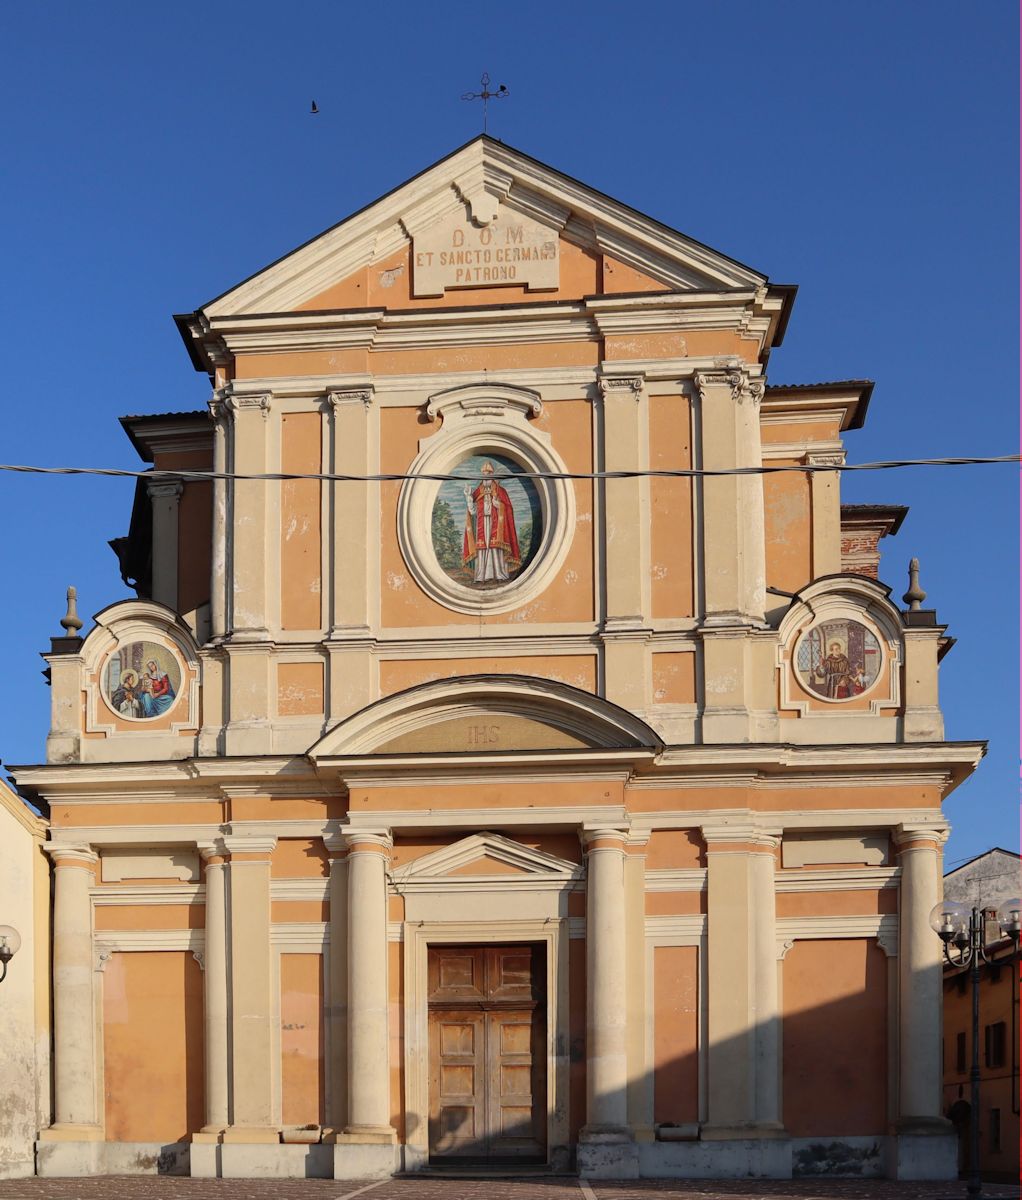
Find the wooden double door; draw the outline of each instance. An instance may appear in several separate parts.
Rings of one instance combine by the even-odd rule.
[[[544,947],[529,945],[430,947],[428,956],[429,1058],[430,1113],[429,1130],[430,1159],[488,1162],[545,1161],[547,1121],[545,975]]]

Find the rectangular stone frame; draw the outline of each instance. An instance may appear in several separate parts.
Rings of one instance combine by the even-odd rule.
[[[569,1150],[569,1030],[568,923],[565,917],[535,920],[406,922],[403,927],[404,959],[405,1101],[406,1140],[405,1147],[405,1170],[414,1170],[429,1164],[428,1125],[429,1102],[428,1061],[427,954],[430,945],[457,943],[485,944],[540,943],[546,948],[547,1030],[547,1140],[548,1162],[563,1169],[569,1164],[554,1160]],[[565,1053],[557,1054],[557,1046],[565,1047]]]

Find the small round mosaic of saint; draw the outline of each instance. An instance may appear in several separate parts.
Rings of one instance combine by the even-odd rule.
[[[147,641],[138,641],[124,644],[109,657],[103,669],[103,690],[108,704],[117,714],[131,719],[146,720],[161,716],[173,707],[181,688],[181,671],[178,661],[171,651],[159,644]]]
[[[802,637],[797,650],[797,672],[803,686],[810,692],[830,700],[848,700],[865,693],[877,680],[882,665],[882,653],[875,635],[863,625],[853,620],[832,620],[813,627]]]
[[[466,457],[449,473],[457,478],[443,482],[434,502],[431,525],[432,544],[439,565],[452,580],[474,590],[488,590],[507,585],[524,572],[534,558],[542,537],[542,508],[538,492],[532,480],[522,477],[523,467],[503,455],[476,455]]]

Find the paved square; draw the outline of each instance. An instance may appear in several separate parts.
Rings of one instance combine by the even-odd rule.
[[[151,1176],[97,1178],[0,1180],[0,1200],[761,1200],[935,1200],[965,1198],[965,1183],[893,1183],[885,1180],[705,1181],[650,1180],[632,1181],[589,1181],[572,1178],[539,1177],[528,1179],[421,1177],[366,1183],[316,1180],[214,1180]],[[1005,1200],[1019,1200],[1020,1188],[1010,1185],[986,1185],[982,1196]]]

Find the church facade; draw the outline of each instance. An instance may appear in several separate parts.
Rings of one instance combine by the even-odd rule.
[[[877,576],[878,540],[899,525],[903,509],[840,504],[840,466],[846,433],[862,426],[873,385],[865,382],[769,384],[767,358],[782,341],[795,291],[485,136],[196,311],[176,318],[193,363],[212,383],[208,411],[124,417],[125,432],[154,475],[139,482],[128,535],[113,543],[133,597],[102,610],[83,639],[72,626],[47,655],[53,703],[46,764],[13,768],[21,793],[49,806],[53,918],[54,1118],[36,1146],[40,1174],[182,1170],[198,1176],[318,1175],[361,1180],[448,1164],[537,1164],[593,1176],[858,1174],[953,1177],[956,1144],[941,1114],[941,945],[926,923],[941,886],[942,799],[977,766],[983,745],[944,740],[937,663],[952,643],[915,584],[900,607]]]

